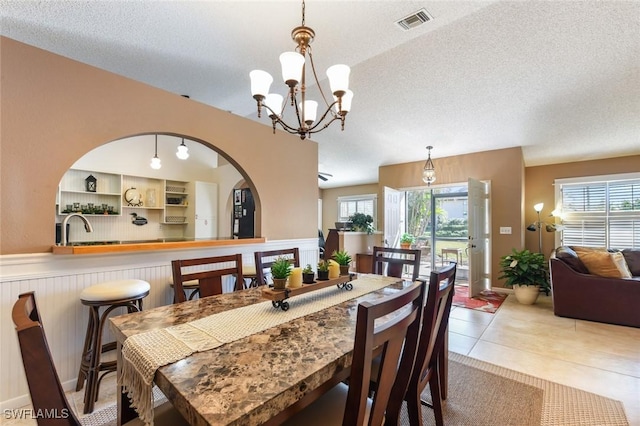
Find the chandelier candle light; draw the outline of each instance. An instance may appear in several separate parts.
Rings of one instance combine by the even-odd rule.
[[[334,100],[330,105],[327,100],[319,83],[315,68],[310,44],[315,36],[315,31],[305,25],[305,4],[303,0],[302,5],[302,24],[292,30],[291,37],[297,44],[296,51],[281,53],[280,58],[283,79],[289,90],[290,104],[294,109],[297,120],[297,125],[289,125],[283,121],[282,116],[285,106],[283,96],[269,91],[273,79],[270,74],[262,70],[254,70],[250,72],[252,97],[257,101],[258,117],[260,117],[263,105],[268,111],[268,116],[271,117],[274,135],[278,123],[287,133],[298,134],[302,140],[314,133],[320,132],[336,120],[340,120],[342,131],[344,128],[345,118],[351,107],[353,93],[348,89],[350,69],[347,65],[340,64],[331,66],[326,70]],[[327,108],[320,120],[316,120],[318,104],[316,101],[306,99],[306,61],[308,55],[314,79]]]
[[[429,187],[436,179],[435,170],[433,162],[430,156],[430,152],[433,147],[428,145],[426,148],[428,151],[428,158],[425,164],[423,171],[423,175],[422,179]]]

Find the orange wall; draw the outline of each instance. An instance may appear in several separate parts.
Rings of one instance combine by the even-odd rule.
[[[554,221],[548,216],[555,207],[555,188],[553,184],[555,179],[615,174],[622,173],[640,172],[640,155],[621,157],[597,160],[539,166],[526,168],[525,173],[526,188],[525,193],[525,223],[529,224],[538,220],[533,207],[536,203],[543,202],[544,206],[540,219],[550,223]],[[549,233],[542,230],[542,243],[543,251],[547,257],[555,247],[555,233]],[[532,251],[538,251],[538,234],[534,232],[526,232],[526,248]]]
[[[110,141],[144,133],[162,133],[182,135],[214,147],[244,175],[257,198],[261,214],[257,219],[257,234],[268,239],[315,238],[317,234],[317,144],[280,132],[273,136],[271,128],[174,94],[2,37],[0,43],[1,108],[0,147],[0,254],[49,252],[54,241],[54,210],[57,187],[61,177],[75,161],[91,150]]]
[[[491,201],[490,205],[491,225],[491,253],[492,287],[498,287],[503,285],[497,281],[499,258],[510,252],[512,248],[521,248],[524,242],[523,229],[524,217],[522,210],[524,195],[524,166],[521,148],[518,147],[443,158],[434,158],[438,185],[466,182],[470,178],[491,182]],[[415,162],[385,166],[379,168],[379,184],[378,223],[384,224],[384,219],[383,190],[384,186],[397,189],[411,188],[425,186],[421,178],[425,160]],[[512,235],[501,235],[498,230],[502,226],[512,227]]]

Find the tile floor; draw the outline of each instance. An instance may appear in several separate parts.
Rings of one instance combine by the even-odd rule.
[[[551,297],[541,295],[536,304],[528,306],[519,304],[511,294],[495,314],[481,312],[458,307],[452,308],[450,323],[450,350],[491,363],[565,385],[574,387],[622,401],[631,426],[640,426],[640,329],[557,317],[553,315]],[[113,374],[105,379],[96,409],[115,398]],[[35,425],[35,421],[21,421],[1,419],[0,424],[11,426]],[[72,404],[81,409],[82,405],[82,393],[69,393]]]

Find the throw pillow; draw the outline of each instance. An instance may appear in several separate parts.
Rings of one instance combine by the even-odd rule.
[[[640,276],[640,249],[623,249],[622,252],[625,259],[628,267],[630,271],[633,276]]]
[[[610,253],[613,260],[621,274],[621,278],[628,279],[632,278],[632,275],[627,264],[624,256],[622,252]]]
[[[587,268],[590,274],[614,278],[622,278],[622,275],[613,258],[611,253],[604,251],[582,250],[574,248],[580,259]]]

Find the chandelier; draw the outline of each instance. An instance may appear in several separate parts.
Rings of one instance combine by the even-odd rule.
[[[350,69],[347,65],[339,64],[327,68],[327,75],[333,96],[333,102],[329,103],[326,98],[319,83],[313,60],[311,44],[315,36],[315,31],[305,25],[305,4],[302,0],[302,24],[291,31],[292,40],[297,43],[296,52],[283,52],[280,56],[283,80],[289,88],[288,95],[290,106],[294,109],[297,123],[292,125],[285,123],[282,117],[286,106],[283,96],[269,91],[273,79],[270,74],[262,70],[254,70],[250,72],[252,97],[257,101],[258,117],[261,117],[262,106],[265,107],[272,122],[274,135],[277,123],[286,131],[292,134],[298,134],[302,140],[314,133],[322,131],[335,121],[340,119],[342,131],[344,128],[345,118],[351,107],[353,93],[348,89]],[[315,82],[326,106],[326,110],[319,120],[316,120],[318,105],[316,101],[306,99],[306,85],[307,55]]]
[[[430,156],[430,152],[433,147],[428,145],[426,148],[428,151],[428,158],[425,164],[423,171],[423,175],[422,179],[429,187],[436,179],[435,170],[434,165],[432,161]]]

